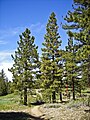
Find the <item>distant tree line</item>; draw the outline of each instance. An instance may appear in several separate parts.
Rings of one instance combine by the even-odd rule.
[[[69,11],[64,19],[67,22],[61,26],[63,29],[67,30],[68,38],[68,43],[65,49],[61,49],[61,45],[64,40],[61,40],[61,38],[58,31],[58,28],[56,16],[54,12],[52,12],[48,20],[48,22],[46,26],[46,33],[44,37],[44,42],[41,44],[43,45],[41,58],[38,53],[38,48],[35,44],[34,42],[35,38],[34,36],[31,36],[31,31],[27,28],[20,36],[19,35],[20,39],[17,43],[18,43],[18,46],[14,56],[12,54],[12,58],[14,62],[13,67],[9,70],[12,72],[13,76],[13,82],[16,88],[16,90],[17,88],[22,95],[23,92],[24,101],[24,105],[27,105],[27,90],[29,89],[31,90],[35,88],[42,88],[42,95],[43,93],[44,97],[47,97],[50,102],[56,102],[57,98],[56,98],[58,95],[61,102],[63,101],[63,97],[62,92],[65,91],[68,97],[72,93],[73,100],[77,99],[76,98],[76,93],[78,93],[81,95],[82,88],[83,89],[87,87],[90,87],[90,16],[90,1],[88,0],[74,0],[73,8],[73,12]]]

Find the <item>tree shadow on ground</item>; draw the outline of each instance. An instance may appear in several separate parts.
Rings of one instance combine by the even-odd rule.
[[[86,113],[90,113],[90,109],[88,110],[84,110]]]
[[[35,101],[37,102],[32,102],[31,105],[42,105],[46,102],[42,101]]]
[[[0,112],[0,120],[45,120],[42,118],[33,116],[27,113],[23,112]]]

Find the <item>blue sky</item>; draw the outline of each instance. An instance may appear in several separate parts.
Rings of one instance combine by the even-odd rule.
[[[67,14],[68,10],[72,10],[72,8],[73,0],[0,0],[0,71],[2,68],[6,71],[5,72],[9,79],[11,79],[11,75],[8,71],[8,70],[6,69],[11,67],[13,62],[11,58],[11,54],[13,54],[17,47],[17,42],[19,39],[19,33],[20,35],[23,31],[24,33],[25,28],[29,28],[31,31],[31,33],[34,37],[35,35],[35,42],[39,47],[38,52],[41,54],[42,41],[43,43],[44,41],[45,28],[49,17],[52,12],[55,12],[59,27],[59,32],[61,37],[62,43],[62,49],[67,43],[67,38],[66,31],[61,28],[60,23],[62,22],[64,23],[62,16],[65,16]]]

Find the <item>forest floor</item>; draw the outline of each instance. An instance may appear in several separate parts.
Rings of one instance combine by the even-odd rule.
[[[31,114],[37,117],[44,118],[42,119],[49,120],[90,120],[90,97],[88,97],[90,94],[89,94],[90,92],[88,93],[85,94],[85,92],[83,96],[82,94],[82,97],[77,98],[75,101],[71,99],[72,100],[67,99],[63,99],[65,100],[61,103],[60,102],[58,103],[49,103],[38,106],[33,106],[35,107],[31,108]]]
[[[43,105],[43,106],[39,108],[43,113],[44,116],[42,117],[45,118],[43,117],[47,118],[47,120],[90,120],[90,107],[82,105],[78,106],[80,105],[72,106],[70,108],[70,106],[63,104],[45,104],[47,105]]]
[[[34,106],[25,110],[23,110],[25,109],[16,111],[14,110],[4,111],[0,111],[0,120],[90,120],[90,107],[86,106],[75,106],[71,107],[58,103],[60,104],[46,104],[42,105]]]
[[[31,109],[31,115],[36,116],[34,117],[38,117],[45,120],[90,120],[90,107],[85,105],[81,105],[79,104],[75,105],[75,104],[72,106],[68,104],[67,105],[65,104],[58,103],[58,104],[56,103],[54,104],[46,104],[39,106],[35,106],[32,108]]]
[[[0,120],[90,120],[90,102],[88,106],[88,100],[86,96],[84,100],[84,97],[83,96],[80,98],[74,101],[73,100],[65,101],[61,103],[48,103],[41,105],[31,105],[31,107],[27,106],[25,106],[19,103],[18,98],[19,100],[19,96],[14,94],[8,94],[10,95],[0,97]]]

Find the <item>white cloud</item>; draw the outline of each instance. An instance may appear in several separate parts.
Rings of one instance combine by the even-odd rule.
[[[0,63],[4,61],[12,60],[11,59],[11,54],[14,54],[14,50],[6,50],[4,51],[0,51]]]
[[[13,62],[11,58],[11,54],[14,54],[14,50],[9,50],[11,51],[1,51],[0,54],[0,70],[4,69],[4,71],[6,75],[10,81],[12,80],[12,76],[11,72],[8,71],[8,68],[11,68],[13,64]]]
[[[12,73],[8,71],[8,68],[11,68],[13,64],[13,62],[2,62],[0,65],[0,70],[2,70],[3,69],[5,73],[8,78],[9,81],[12,81]]]

